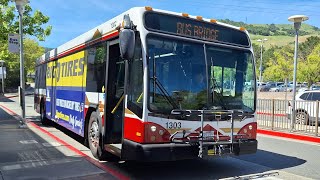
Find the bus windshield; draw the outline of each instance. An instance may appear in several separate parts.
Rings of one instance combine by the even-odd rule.
[[[153,112],[168,113],[174,109],[189,110],[210,109],[233,110],[240,110],[248,112],[254,112],[255,108],[255,85],[255,78],[252,53],[249,51],[225,48],[175,39],[166,38],[154,36],[148,36],[147,42],[148,54],[149,78],[148,108]]]

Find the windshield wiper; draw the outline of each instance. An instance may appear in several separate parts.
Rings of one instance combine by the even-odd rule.
[[[153,55],[153,77],[150,79],[153,79],[153,101],[154,103],[156,92],[156,86],[160,89],[160,93],[161,92],[163,97],[165,97],[165,98],[173,108],[174,109],[178,109],[178,105],[177,105],[169,94],[157,78],[156,75],[156,70],[155,55]]]
[[[154,80],[156,84],[160,90],[162,94],[165,98],[170,104],[174,109],[179,109],[178,105],[177,105],[169,94],[157,78],[156,79],[156,76]]]

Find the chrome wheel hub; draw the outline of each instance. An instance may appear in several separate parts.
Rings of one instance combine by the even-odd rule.
[[[93,147],[97,147],[99,144],[99,127],[96,121],[93,121],[90,130],[89,134],[90,132],[89,136],[91,141],[91,143]]]

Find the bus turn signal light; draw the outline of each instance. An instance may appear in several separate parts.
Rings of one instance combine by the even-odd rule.
[[[140,132],[136,132],[136,136],[140,137],[141,135],[141,133]]]

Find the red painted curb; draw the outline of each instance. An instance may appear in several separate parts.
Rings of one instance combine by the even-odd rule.
[[[62,140],[56,136],[32,122],[28,122],[32,127],[36,128],[42,132],[55,140],[72,151],[84,158],[91,163],[101,169],[115,177],[121,180],[129,180],[130,178],[109,167],[90,157],[82,152],[71,145]],[[14,112],[6,107],[2,105],[0,105],[3,108],[10,112],[11,116],[12,115],[21,117]]]
[[[286,138],[299,140],[312,142],[319,143],[320,143],[320,138],[316,137],[314,137],[302,135],[295,134],[282,132],[275,131],[262,129],[257,129],[257,133],[268,135],[282,137]]]

